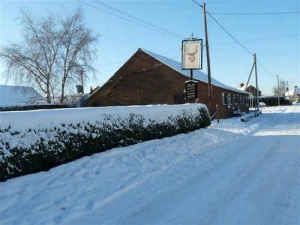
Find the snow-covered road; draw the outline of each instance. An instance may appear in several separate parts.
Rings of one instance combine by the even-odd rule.
[[[223,120],[218,124],[214,122],[209,128],[160,140],[155,140],[90,156],[45,172],[14,179],[0,184],[0,224],[156,224],[257,224],[300,224],[300,105],[264,108],[261,115],[246,123],[239,122],[239,118]]]

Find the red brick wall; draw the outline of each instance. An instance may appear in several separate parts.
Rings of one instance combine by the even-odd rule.
[[[168,67],[141,51],[137,51],[108,81],[108,82],[90,97],[87,102],[87,106],[107,106],[130,105],[164,104],[173,104],[186,103],[184,96],[185,83],[189,78]],[[213,85],[213,111],[216,112],[216,104],[218,104],[220,109],[220,118],[226,118],[232,116],[232,109],[227,109],[222,103],[222,93],[227,91]],[[206,83],[199,81],[198,86],[198,96],[199,102],[209,106],[208,87]],[[247,110],[244,106],[243,109]]]

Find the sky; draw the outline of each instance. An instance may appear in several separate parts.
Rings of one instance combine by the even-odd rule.
[[[208,128],[167,138],[153,140],[125,147],[115,148],[111,150],[82,158],[47,171],[11,179],[0,184],[0,225],[64,224],[68,225],[125,224],[171,225],[178,224],[209,224],[213,225],[236,224],[299,224],[300,198],[299,182],[300,174],[300,153],[299,149],[300,123],[300,105],[299,105],[262,108],[262,114],[245,123],[241,122],[239,117],[223,119],[218,124],[215,119]],[[0,128],[6,127],[9,120],[12,128],[21,133],[13,136],[8,132],[0,133],[7,143],[5,146],[29,146],[32,142],[40,140],[40,134],[44,141],[56,139],[55,132],[31,132],[24,135],[26,128],[37,129],[52,128],[54,124],[58,126],[63,121],[70,121],[84,125],[83,121],[91,121],[105,113],[111,113],[115,116],[127,116],[136,108],[138,113],[145,111],[151,119],[164,121],[169,115],[180,114],[182,109],[191,109],[195,113],[200,105],[192,104],[172,106],[154,106],[87,108],[30,111],[1,113],[6,124],[0,123]],[[68,132],[82,132],[82,129],[71,128]],[[4,152],[0,158],[10,154]],[[64,130],[69,127],[58,127]]]
[[[203,4],[202,0],[195,3],[191,0],[55,0],[0,0],[0,46],[5,46],[15,42],[22,43],[22,27],[17,19],[20,9],[25,8],[37,15],[45,15],[49,12],[54,12],[59,14],[73,11],[81,5],[84,11],[86,26],[92,29],[94,35],[99,35],[99,41],[96,46],[97,56],[93,62],[93,66],[97,69],[96,75],[85,82],[85,88],[95,87],[104,83],[140,48],[148,50],[181,62],[181,46],[182,40],[189,38],[192,33],[195,38],[205,39],[203,9],[197,4]],[[300,0],[206,0],[206,6],[208,13],[207,17],[208,35],[212,78],[232,87],[238,87],[240,83],[246,83],[253,64],[253,54],[256,53],[258,62],[258,86],[263,95],[273,95],[273,88],[277,86],[277,74],[279,79],[288,83],[290,89],[296,86],[300,86]],[[206,54],[204,50],[202,72],[207,73]],[[250,84],[256,85],[254,73],[250,80]],[[0,72],[5,71],[5,65],[0,61]],[[5,80],[0,78],[0,84],[5,84]]]

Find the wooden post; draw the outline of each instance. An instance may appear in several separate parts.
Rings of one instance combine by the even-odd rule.
[[[257,108],[255,115],[256,116],[257,116],[256,112],[257,114],[259,110],[259,94],[258,83],[257,68],[257,64],[256,53],[254,53],[254,59],[255,67],[255,71],[256,87],[256,110]]]
[[[279,85],[279,76],[277,75],[278,91],[277,89],[278,95],[278,106],[280,106],[280,95],[279,90],[280,92]]]
[[[217,119],[217,123],[219,123],[219,108],[217,103],[216,106],[216,113]]]
[[[213,112],[212,108],[213,104],[212,87],[211,80],[211,76],[210,59],[209,49],[208,32],[207,27],[206,10],[206,5],[204,2],[203,6],[200,6],[203,8],[204,18],[205,37],[206,49],[207,67],[208,78],[208,82],[209,100],[209,108],[211,115]]]

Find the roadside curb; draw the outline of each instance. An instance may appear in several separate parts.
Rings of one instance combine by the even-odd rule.
[[[262,112],[261,110],[257,111],[254,111],[250,112],[246,115],[243,116],[239,119],[243,122],[247,122],[252,119],[260,115]]]

